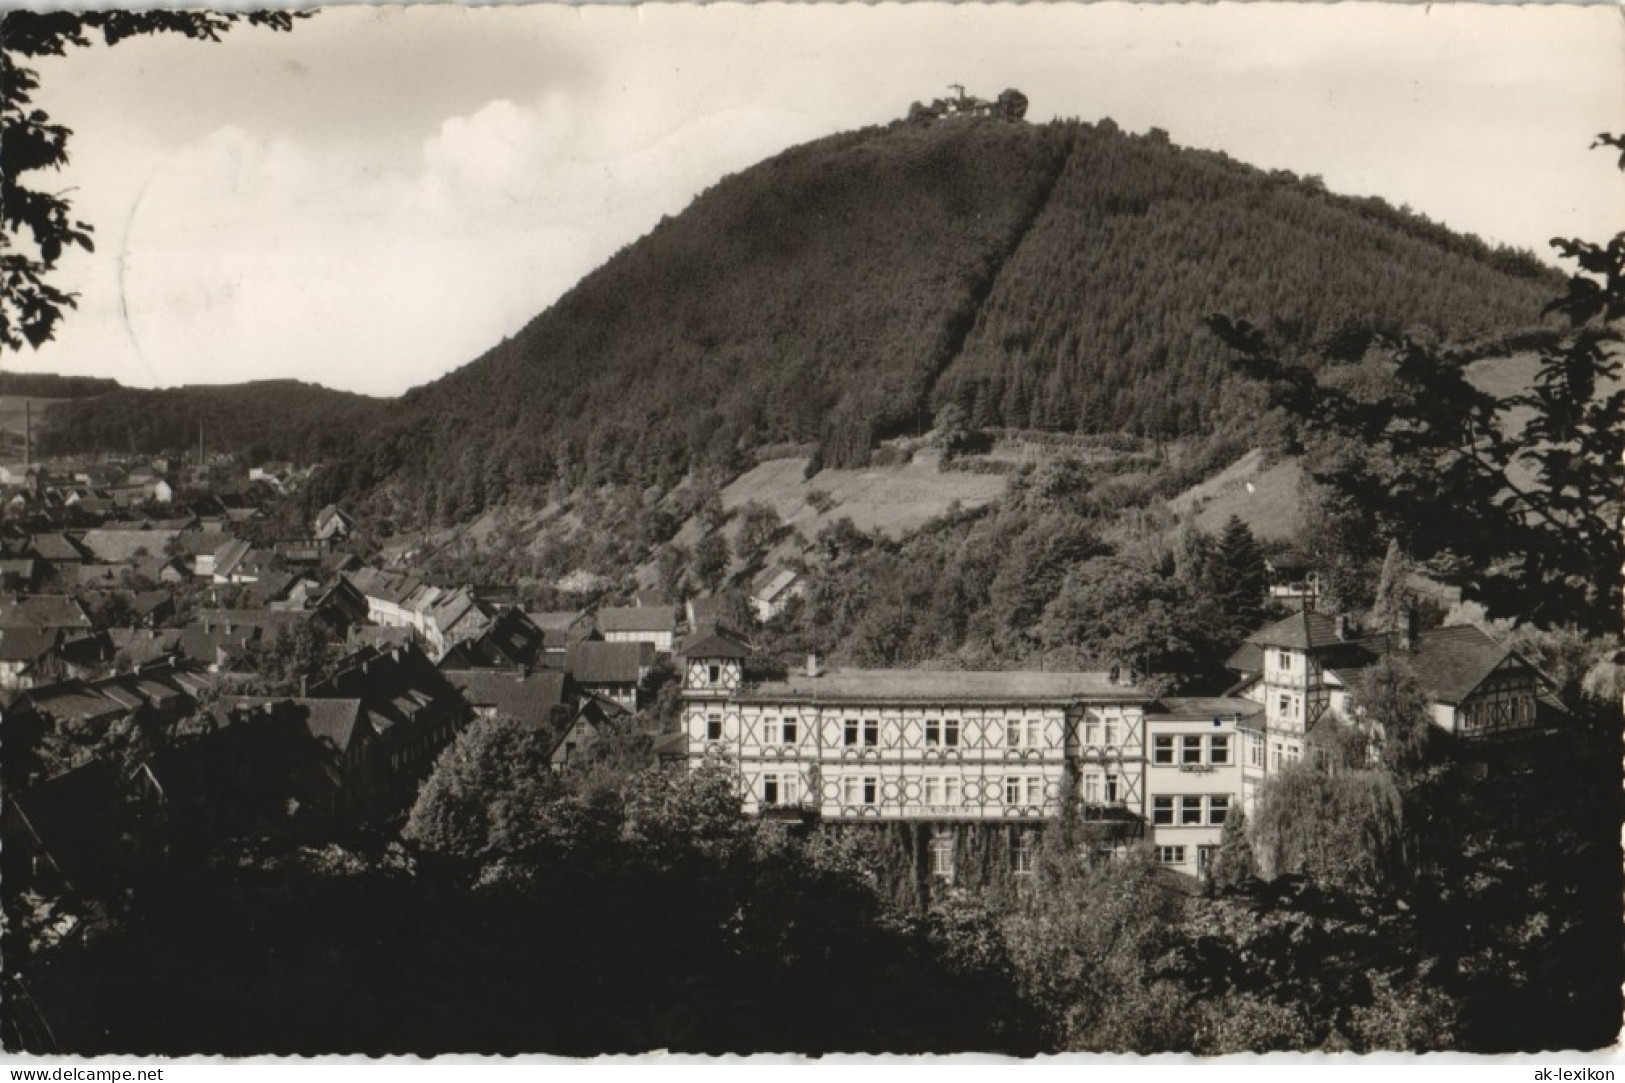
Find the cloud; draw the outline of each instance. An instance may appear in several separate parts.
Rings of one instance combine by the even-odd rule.
[[[315,146],[226,126],[179,150],[153,175],[134,217],[122,253],[122,299],[135,349],[152,365],[150,379],[165,384],[238,380],[273,373],[359,391],[394,394],[468,361],[537,314],[585,274],[721,177],[824,130],[819,117],[767,107],[727,109],[650,125],[641,133],[593,128],[594,116],[565,92],[556,92],[531,103],[494,99],[471,113],[445,118],[419,145],[415,159],[384,161],[342,144]]]

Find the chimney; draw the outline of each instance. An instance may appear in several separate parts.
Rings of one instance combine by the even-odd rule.
[[[1336,634],[1339,640],[1347,640],[1350,638],[1351,630],[1350,620],[1347,614],[1338,614],[1335,619]]]
[[[301,674],[299,680],[300,698],[308,698],[308,674]]]
[[[816,678],[822,675],[823,669],[820,657],[816,652],[808,652],[806,660],[806,676]]]

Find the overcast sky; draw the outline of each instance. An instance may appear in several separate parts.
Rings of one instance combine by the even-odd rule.
[[[533,317],[588,272],[722,177],[808,138],[891,119],[958,82],[984,98],[1017,86],[1031,99],[1030,119],[1111,117],[1130,131],[1162,126],[1180,144],[1220,149],[1258,166],[1319,174],[1335,192],[1380,195],[1465,231],[1548,255],[1551,236],[1611,237],[1625,221],[1625,188],[1609,154],[1586,150],[1596,132],[1625,129],[1625,23],[1611,7],[1390,6],[1357,4],[1137,6],[1102,4],[704,6],[328,9],[285,34],[242,28],[217,45],[151,38],[40,61],[40,104],[74,131],[71,166],[48,184],[72,191],[78,212],[96,226],[97,253],[66,258],[61,282],[82,295],[51,345],[0,361],[8,368],[108,376],[145,387],[286,376],[369,393],[394,394],[462,365]]]

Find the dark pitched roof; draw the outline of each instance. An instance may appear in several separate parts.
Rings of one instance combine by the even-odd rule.
[[[672,633],[676,626],[675,612],[669,607],[661,606],[645,607],[605,607],[598,609],[595,615],[595,621],[600,633]]]
[[[64,534],[59,533],[35,534],[30,540],[30,547],[35,555],[40,559],[53,562],[82,562],[90,559],[84,548]]]
[[[714,632],[702,636],[684,644],[680,653],[685,658],[732,658],[743,659],[750,655],[747,647],[729,637]]]
[[[20,627],[0,629],[0,662],[32,662],[46,656],[56,648],[62,634],[61,629],[51,628]]]
[[[1338,634],[1336,621],[1331,617],[1309,610],[1302,610],[1265,627],[1249,637],[1250,641],[1263,647],[1276,647],[1305,650],[1314,650],[1335,645],[1345,641]]]
[[[1132,687],[1113,683],[1106,674],[1085,672],[903,670],[899,669],[835,669],[817,677],[792,675],[783,680],[757,685],[747,695],[751,698],[800,698],[823,701],[870,702],[970,702],[1071,701],[1085,698],[1143,702],[1147,697]]]
[[[297,698],[239,697],[226,702],[225,711],[238,714],[257,709],[267,716],[294,721],[313,738],[340,754],[347,751],[364,725],[365,715],[362,700],[354,698]]]
[[[1493,670],[1512,654],[1475,625],[1468,624],[1438,628],[1417,636],[1411,663],[1423,685],[1437,701],[1451,704],[1458,703],[1474,690]]]
[[[110,640],[116,651],[120,652],[133,663],[137,664],[154,661],[180,651],[181,630],[175,629],[157,630],[145,629],[113,629],[108,632]]]
[[[119,771],[111,760],[95,760],[7,796],[5,851],[14,851],[17,857],[29,856],[30,852],[44,854],[73,888],[90,891],[114,867],[111,858],[122,803]]]
[[[146,617],[168,605],[173,605],[173,597],[170,592],[163,590],[155,590],[133,594],[131,600],[132,607],[138,616]]]
[[[474,708],[492,710],[499,715],[538,729],[553,727],[556,709],[569,707],[569,690],[567,676],[561,671],[541,671],[525,674],[499,670],[476,669],[445,671],[447,679],[462,693],[464,699]]]
[[[94,624],[78,600],[66,595],[33,595],[19,598],[0,598],[0,628],[23,627],[49,628],[54,627],[89,628]]]
[[[582,685],[635,684],[641,679],[643,669],[653,664],[655,652],[651,643],[605,643],[591,642],[574,644],[569,647],[566,669]]]
[[[1243,697],[1213,696],[1209,697],[1164,697],[1146,708],[1145,717],[1147,721],[1206,721],[1233,716],[1237,721],[1264,712],[1264,704]]]
[[[1256,643],[1249,641],[1244,643],[1225,661],[1225,667],[1232,671],[1245,674],[1262,673],[1264,663],[1263,648]]]
[[[1360,641],[1361,652],[1330,666],[1345,683],[1351,683],[1386,653],[1398,654],[1408,663],[1434,702],[1454,705],[1462,701],[1499,666],[1510,657],[1524,662],[1475,625],[1464,624],[1437,628],[1417,635],[1410,649],[1401,648],[1396,637],[1374,637]]]

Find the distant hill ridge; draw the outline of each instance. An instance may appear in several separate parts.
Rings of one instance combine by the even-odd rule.
[[[326,404],[320,427],[294,425],[287,438],[345,453],[313,490],[313,499],[380,497],[400,520],[460,521],[550,484],[670,486],[692,468],[735,474],[761,445],[816,440],[827,465],[861,465],[879,440],[928,428],[945,404],[958,404],[972,424],[1181,437],[1252,431],[1258,408],[1202,322],[1213,311],[1246,317],[1303,346],[1371,329],[1404,330],[1462,344],[1515,339],[1540,328],[1540,311],[1560,279],[1527,253],[1497,249],[1375,200],[1332,196],[1315,180],[1257,170],[1217,153],[1177,148],[1161,133],[1126,135],[1109,121],[1030,124],[1001,117],[912,120],[828,137],[789,150],[721,181],[587,277],[517,334],[457,371],[389,403]]]

